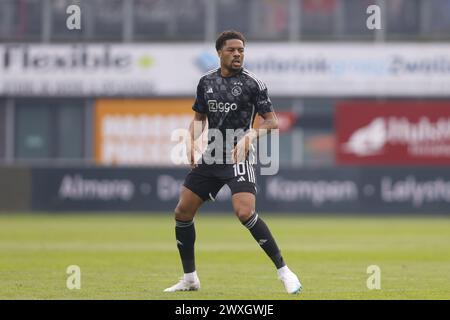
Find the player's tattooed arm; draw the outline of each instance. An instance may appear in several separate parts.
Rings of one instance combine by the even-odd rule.
[[[260,116],[265,120],[257,127],[259,128],[255,129],[251,129],[247,134],[251,141],[249,142],[253,142],[256,139],[269,133],[271,130],[278,129],[278,119],[275,112],[267,112]]]
[[[186,144],[187,156],[190,163],[191,167],[195,167],[196,165],[195,156],[195,152],[200,152],[201,154],[201,149],[196,141],[202,134],[206,126],[207,117],[206,114],[195,112],[194,117],[189,126],[189,137],[185,140]]]
[[[275,112],[268,112],[261,115],[264,120],[262,124],[260,124],[258,128],[249,130],[243,138],[241,138],[236,146],[233,150],[232,156],[234,161],[238,163],[245,159],[250,149],[250,145],[254,142],[253,141],[267,134],[271,130],[278,129],[278,119]]]

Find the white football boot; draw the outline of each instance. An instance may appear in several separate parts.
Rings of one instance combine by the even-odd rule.
[[[302,288],[302,286],[297,276],[286,266],[284,267],[279,269],[278,272],[278,278],[282,281],[287,292],[287,293],[292,294],[297,294],[301,292]]]
[[[196,291],[200,289],[200,282],[198,276],[193,279],[186,279],[186,277],[182,277],[178,283],[170,287],[165,289],[164,292],[188,291]]]

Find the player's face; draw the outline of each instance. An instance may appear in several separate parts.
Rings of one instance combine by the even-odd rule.
[[[226,68],[229,71],[237,71],[242,67],[244,58],[244,45],[242,41],[237,39],[231,39],[227,40],[221,50],[218,51],[222,68]]]

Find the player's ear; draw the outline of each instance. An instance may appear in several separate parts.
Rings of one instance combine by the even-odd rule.
[[[222,50],[221,49],[217,51],[218,57],[221,58],[222,52]]]

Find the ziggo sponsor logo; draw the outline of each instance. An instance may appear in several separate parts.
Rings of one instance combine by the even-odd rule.
[[[230,103],[226,102],[226,103],[221,102],[217,102],[217,100],[208,100],[208,105],[210,113],[211,112],[223,112],[228,113],[230,110],[235,111],[237,108],[237,104],[235,103]]]

